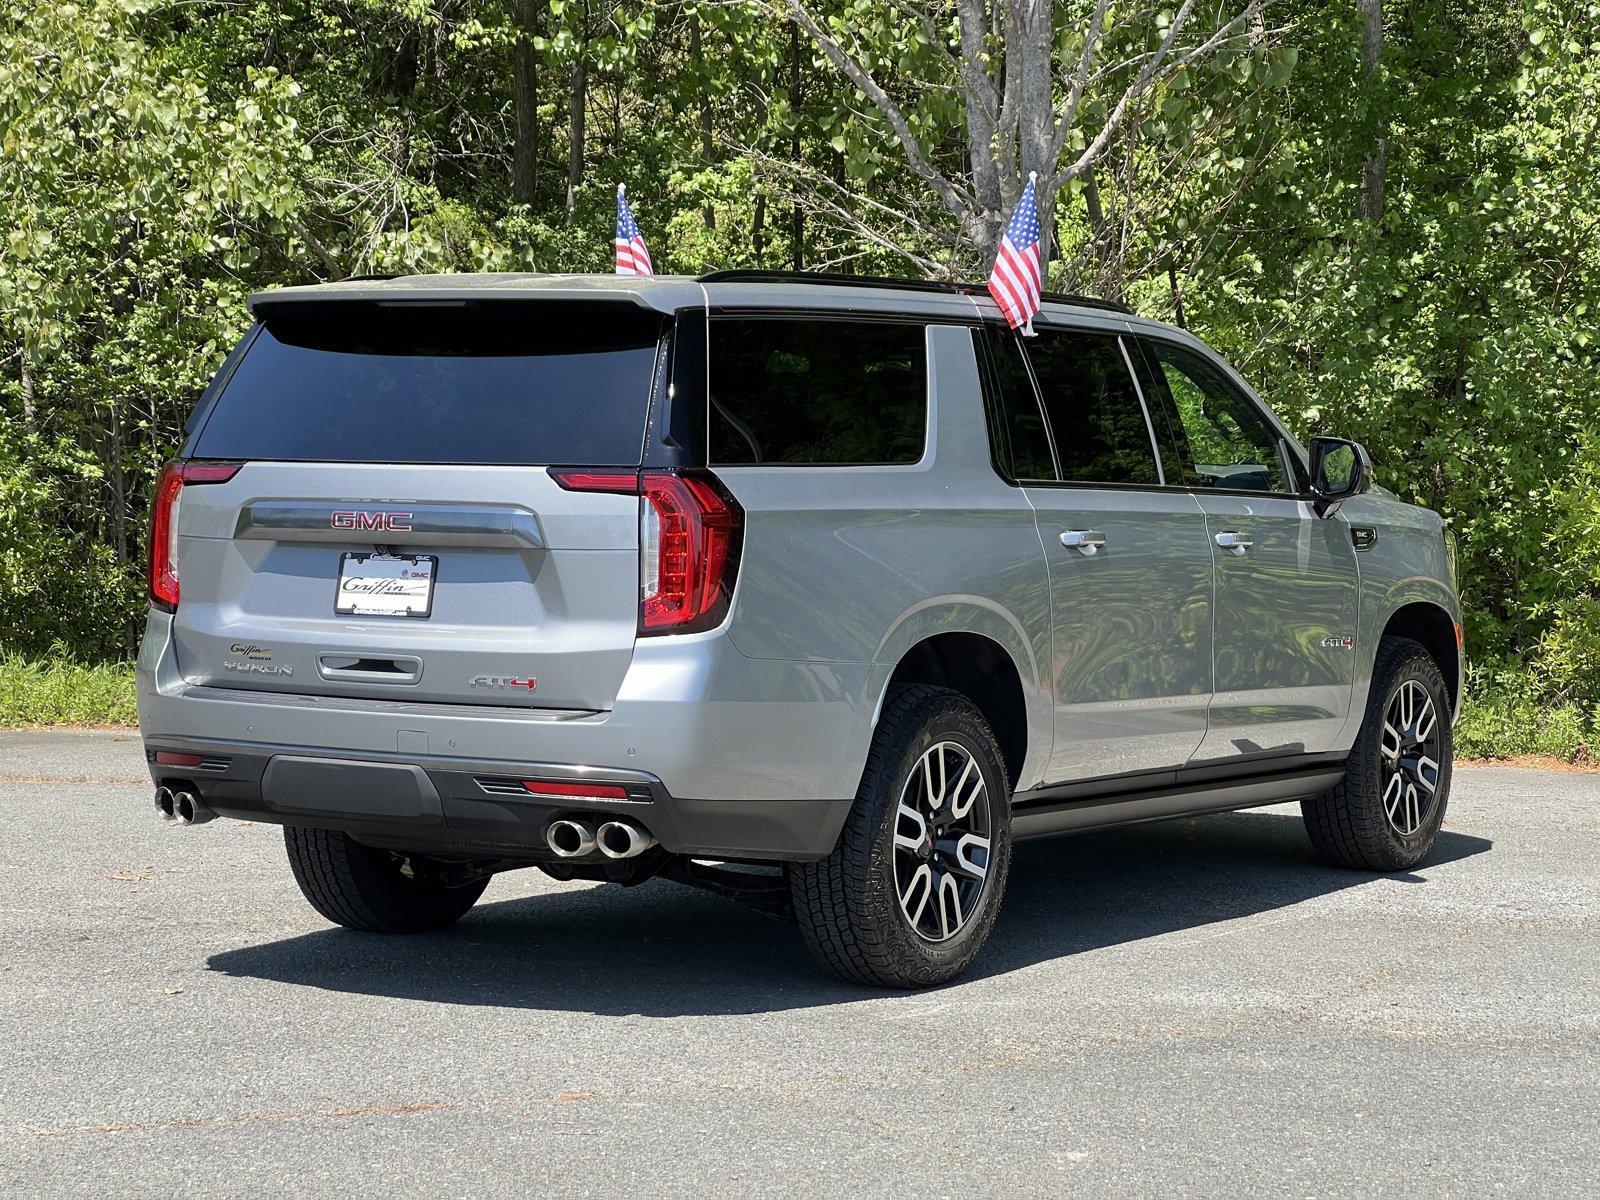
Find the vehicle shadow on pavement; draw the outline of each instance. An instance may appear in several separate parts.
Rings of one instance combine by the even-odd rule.
[[[338,991],[458,1004],[658,1016],[754,1013],[811,1007],[865,999],[882,993],[833,981],[812,964],[792,926],[737,904],[663,880],[636,887],[597,886],[481,904],[450,932],[397,939],[332,929],[212,955],[207,966],[220,973]],[[1384,878],[1427,885],[1435,868],[1491,849],[1488,839],[1442,831],[1429,862],[1415,873],[1386,876],[1330,868],[1315,861],[1299,817],[1268,813],[1235,813],[1085,834],[1016,848],[1001,919],[967,980],[1000,974],[1043,961],[1267,912]]]

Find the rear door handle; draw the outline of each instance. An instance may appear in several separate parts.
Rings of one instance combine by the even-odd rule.
[[[1214,540],[1218,546],[1238,556],[1244,555],[1253,545],[1253,539],[1247,534],[1236,531],[1223,531],[1216,534]]]
[[[1092,530],[1067,530],[1059,534],[1061,545],[1071,549],[1076,549],[1086,556],[1094,556],[1103,546],[1107,538],[1103,532]]]

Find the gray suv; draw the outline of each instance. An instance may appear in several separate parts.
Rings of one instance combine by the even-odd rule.
[[[293,874],[317,911],[350,929],[398,933],[440,929],[467,913],[494,873],[532,865],[555,877],[637,884],[658,874],[793,914],[820,964],[869,985],[920,986],[950,980],[974,958],[996,920],[1015,841],[1112,825],[1300,800],[1312,845],[1330,863],[1365,870],[1404,870],[1428,854],[1447,806],[1462,645],[1452,546],[1441,518],[1372,486],[1365,451],[1339,438],[1299,445],[1235,372],[1190,334],[1091,299],[1049,296],[1030,339],[1012,335],[979,287],[760,272],[692,277],[431,275],[276,290],[252,298],[257,322],[203,396],[153,498],[149,621],[138,665],[140,722],[159,813],[187,825],[221,816],[282,824]]]

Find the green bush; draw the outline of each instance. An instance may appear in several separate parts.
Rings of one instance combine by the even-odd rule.
[[[132,663],[83,664],[64,659],[41,663],[10,655],[0,658],[0,727],[21,727],[51,725],[131,725],[137,721]]]
[[[1568,699],[1552,699],[1545,675],[1520,665],[1494,667],[1474,666],[1468,668],[1466,700],[1455,730],[1456,757],[1463,759],[1495,759],[1529,755],[1550,756],[1568,762],[1591,763],[1600,755],[1600,708]]]

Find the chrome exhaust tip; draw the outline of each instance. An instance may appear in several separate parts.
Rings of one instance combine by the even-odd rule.
[[[206,823],[216,816],[196,795],[187,791],[180,791],[172,794],[172,806],[175,819],[183,825],[196,825]]]
[[[158,787],[154,794],[154,804],[158,814],[162,820],[171,823],[177,820],[174,804],[174,796],[172,791],[165,787]]]
[[[548,824],[546,832],[546,842],[551,851],[561,858],[581,857],[590,853],[596,848],[596,833],[587,823],[571,819],[558,819]]]
[[[596,836],[600,852],[611,859],[628,859],[638,856],[657,844],[657,839],[647,831],[628,821],[613,820],[600,825]]]

